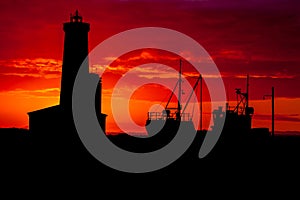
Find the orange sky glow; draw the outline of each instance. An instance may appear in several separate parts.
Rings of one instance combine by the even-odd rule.
[[[191,37],[201,44],[209,53],[221,72],[230,105],[235,105],[235,88],[240,88],[245,92],[246,80],[246,75],[250,74],[250,106],[254,106],[253,127],[266,127],[271,128],[271,98],[262,99],[263,95],[271,94],[271,87],[275,86],[275,132],[300,132],[300,58],[299,54],[300,50],[300,6],[282,4],[282,0],[266,1],[251,1],[251,7],[249,1],[239,4],[231,3],[223,4],[219,1],[153,1],[142,0],[138,3],[133,1],[88,1],[84,3],[77,1],[58,1],[43,3],[37,0],[27,1],[15,1],[18,3],[0,2],[1,19],[0,34],[0,127],[13,127],[28,128],[28,112],[59,104],[60,83],[62,62],[64,33],[62,29],[62,23],[68,21],[68,14],[78,8],[85,21],[91,23],[91,30],[89,34],[89,49],[91,50],[106,38],[118,33],[132,28],[150,26],[165,27],[179,31]],[[152,49],[142,49],[125,54],[118,58],[109,58],[112,62],[102,75],[103,81],[102,112],[108,115],[107,120],[107,132],[122,132],[115,122],[111,106],[111,96],[114,88],[119,79],[130,70],[132,77],[150,80],[163,80],[175,86],[178,74],[171,73],[165,66],[178,70],[180,58],[188,57],[188,51],[180,55],[175,55],[169,52]],[[147,112],[161,109],[159,105],[164,106],[171,92],[168,88],[155,84],[148,84],[138,88],[130,98],[129,109],[132,120],[139,126],[143,127],[147,118]],[[208,129],[211,116],[210,96],[204,83],[203,98],[203,128]],[[198,74],[188,60],[183,60],[183,76],[189,81],[184,83],[193,85]],[[133,79],[118,89],[119,108],[126,106],[122,95],[128,94],[136,84]],[[193,101],[187,111],[197,111],[199,105]],[[189,92],[183,85],[184,92],[183,99],[187,99]],[[90,72],[97,73],[97,66],[90,66]],[[143,68],[138,67],[148,63],[154,63]],[[144,129],[130,129],[134,133]],[[176,103],[176,98],[171,101]],[[169,10],[163,10],[167,6]],[[121,45],[130,45],[125,43]]]

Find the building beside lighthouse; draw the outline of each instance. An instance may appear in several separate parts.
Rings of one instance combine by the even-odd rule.
[[[28,113],[29,117],[29,129],[34,138],[38,139],[40,141],[54,142],[69,140],[72,138],[77,137],[76,131],[73,120],[72,109],[72,94],[74,82],[78,71],[81,65],[88,55],[88,33],[90,29],[90,24],[83,21],[83,17],[79,15],[77,9],[75,14],[71,14],[70,21],[63,24],[63,29],[65,33],[63,59],[61,81],[60,100],[59,105],[54,106],[34,111]],[[92,79],[95,75],[99,80],[97,91],[95,97],[95,108],[101,127],[105,133],[106,115],[101,112],[101,93],[102,85],[101,78],[96,74],[89,73],[89,68],[88,63],[83,67]]]

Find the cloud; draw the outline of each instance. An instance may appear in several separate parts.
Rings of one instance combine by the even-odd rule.
[[[32,90],[28,90],[18,89],[5,92],[1,92],[6,96],[14,96],[30,98],[32,97],[39,98],[58,98],[60,93],[60,89],[58,88],[46,88],[48,89]]]
[[[275,114],[275,121],[279,121],[294,122],[300,122],[300,114]],[[255,117],[256,120],[271,120],[271,115],[260,114],[256,114]]]
[[[128,70],[129,68],[128,66],[124,65],[116,65],[112,66],[106,65],[93,64],[90,68],[90,72],[93,73],[98,73],[102,72],[111,73],[122,74]]]
[[[180,55],[174,55],[173,53],[162,50],[152,49],[142,49],[137,51],[126,54],[118,58],[114,57],[107,57],[102,59],[109,61],[113,62],[108,66],[97,64],[93,64],[90,68],[90,72],[104,72],[102,71],[123,75],[128,71],[131,70],[131,73],[138,75],[138,77],[142,77],[147,79],[160,78],[164,79],[169,78],[178,78],[178,73],[170,69],[171,68],[178,70],[179,68],[179,61],[182,56],[185,61],[183,61],[183,76],[194,76],[198,78],[199,74],[195,68],[195,67],[191,65],[190,61],[203,63],[204,67],[207,63],[211,65],[212,59],[211,57],[195,56],[190,52],[188,51],[181,52]],[[152,66],[146,66],[141,67],[139,65],[148,64],[153,62]],[[207,73],[207,77],[215,75],[208,75]],[[166,66],[170,67],[169,69]]]
[[[118,58],[117,62],[120,63],[126,63],[134,61],[140,61],[138,62],[145,61],[153,61],[151,62],[166,60],[170,61],[179,60],[179,56],[175,55],[167,55],[166,53],[162,53],[158,50],[154,49],[141,49],[143,50],[139,50],[139,52],[130,54],[127,56],[123,56],[119,58]]]
[[[55,78],[59,78],[61,75],[61,69],[62,63],[60,60],[50,59],[40,58],[37,58],[33,59],[14,59],[0,60],[0,75],[15,76],[26,77],[24,76],[31,77],[42,77],[48,79]]]
[[[113,56],[109,57],[105,57],[104,60],[107,61],[115,61],[115,60],[119,61],[117,57],[111,57]]]
[[[131,73],[135,74],[139,77],[149,79],[157,78],[164,79],[173,79],[178,78],[178,73],[174,73],[174,71],[170,72],[170,69],[163,65],[158,64],[154,64],[150,66],[148,65],[145,67],[137,67],[132,70],[131,69]]]
[[[212,57],[215,59],[221,59],[219,58],[234,60],[246,60],[248,59],[244,51],[232,49],[222,49]]]
[[[25,90],[39,90],[47,88],[56,88],[60,86],[61,68],[62,62],[59,60],[48,58],[42,58],[24,59],[18,58],[20,59],[0,59],[0,80],[1,84],[0,87],[0,91],[14,91],[18,89]]]
[[[253,72],[255,73],[252,73],[248,76],[252,79],[292,79],[296,78],[296,75],[290,75],[279,73],[277,73],[273,75],[265,75],[257,73]],[[230,73],[223,73],[222,76],[224,78],[229,78],[246,79],[247,77],[247,75],[246,74]]]

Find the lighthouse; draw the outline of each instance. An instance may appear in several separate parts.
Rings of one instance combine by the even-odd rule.
[[[78,10],[75,13],[70,15],[70,21],[63,24],[63,29],[65,34],[64,41],[64,46],[62,70],[61,81],[60,100],[58,105],[34,111],[28,113],[29,117],[29,131],[37,138],[44,141],[57,141],[58,137],[61,140],[67,141],[75,135],[77,135],[73,120],[72,109],[72,96],[74,83],[80,67],[83,67],[88,76],[99,79],[97,90],[95,96],[95,109],[98,120],[103,132],[105,132],[106,117],[107,115],[101,113],[101,96],[102,82],[100,77],[96,74],[89,73],[88,56],[88,33],[90,30],[90,24],[83,21],[83,17],[79,15]]]
[[[63,29],[65,33],[64,42],[63,62],[62,67],[61,86],[60,101],[60,105],[64,107],[69,106],[72,98],[72,92],[75,79],[79,69],[81,65],[88,55],[88,33],[90,29],[90,24],[83,21],[82,15],[80,17],[77,9],[75,13],[70,15],[70,21],[63,24]],[[86,62],[84,68],[87,74],[89,71],[88,66],[88,62]]]

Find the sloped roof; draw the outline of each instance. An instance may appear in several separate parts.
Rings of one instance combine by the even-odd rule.
[[[60,105],[56,105],[54,106],[53,106],[45,108],[38,110],[33,111],[26,113],[29,115],[37,113],[43,113],[56,111],[61,109],[61,106]]]

